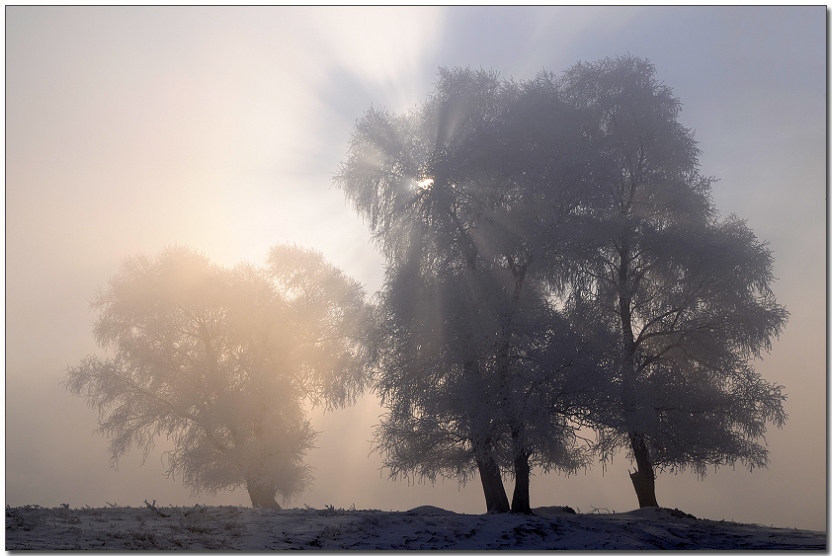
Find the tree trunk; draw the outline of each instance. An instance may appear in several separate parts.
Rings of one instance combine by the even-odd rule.
[[[486,501],[487,513],[506,513],[510,511],[510,507],[503,483],[498,465],[491,456],[477,458],[477,463],[480,476]]]
[[[264,487],[260,485],[249,483],[247,483],[247,490],[254,508],[262,508],[281,509],[281,507],[276,501],[276,489]]]
[[[630,475],[638,500],[640,508],[647,507],[659,507],[655,494],[655,475],[652,463],[650,460],[648,448],[642,434],[630,434],[631,445],[638,469]]]
[[[629,266],[630,257],[627,238],[623,237],[619,248],[620,264],[618,270],[619,304],[619,313],[623,338],[623,354],[624,406],[625,412],[634,412],[639,404],[634,391],[637,378],[636,374],[635,357],[637,348],[632,326],[632,289],[635,287],[631,281],[631,270]],[[643,433],[633,432],[631,427],[629,434],[631,446],[637,467],[635,472],[629,474],[637,496],[640,507],[658,507],[655,492],[655,474]]]
[[[532,515],[530,504],[530,477],[529,454],[522,450],[516,457],[514,462],[515,472],[515,487],[511,507],[511,513],[520,513],[528,515]]]

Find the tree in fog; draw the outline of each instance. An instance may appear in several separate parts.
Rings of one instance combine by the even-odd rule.
[[[377,438],[392,476],[413,475],[435,481],[438,475],[466,479],[478,472],[489,512],[510,509],[500,469],[509,470],[517,481],[511,511],[529,512],[529,476],[532,465],[570,472],[587,462],[576,435],[576,420],[586,416],[586,396],[595,367],[583,340],[552,300],[550,282],[555,256],[564,218],[577,204],[559,188],[569,170],[560,151],[568,148],[568,134],[557,128],[533,127],[545,137],[535,136],[525,124],[539,116],[528,104],[537,101],[556,111],[560,108],[552,98],[530,86],[524,88],[483,71],[441,70],[435,93],[424,105],[402,116],[370,109],[356,125],[347,160],[335,180],[360,214],[367,220],[388,263],[379,311],[377,390],[386,409]]]
[[[100,347],[113,353],[109,358],[90,356],[68,371],[65,387],[99,412],[99,432],[107,436],[113,463],[133,447],[141,449],[146,458],[158,437],[167,437],[174,445],[167,454],[167,475],[180,475],[184,483],[197,492],[246,487],[254,507],[279,507],[275,499],[278,494],[287,499],[304,489],[311,481],[311,473],[303,458],[316,437],[303,410],[304,400],[334,408],[353,402],[366,380],[364,343],[368,314],[361,286],[324,261],[321,254],[295,247],[279,246],[272,249],[265,270],[244,264],[228,271],[195,252],[182,247],[168,248],[155,258],[129,258],[91,305],[99,312],[93,330]]]
[[[591,194],[583,196],[580,217],[573,221],[576,243],[570,294],[575,303],[593,306],[615,340],[618,361],[609,382],[619,385],[619,395],[603,418],[608,420],[603,435],[612,448],[624,446],[637,464],[631,477],[640,506],[656,506],[655,470],[692,468],[703,476],[707,467],[741,462],[750,468],[767,464],[767,449],[759,443],[769,421],[781,426],[785,420],[782,388],[764,381],[749,363],[768,349],[786,322],[787,314],[772,295],[772,252],[734,215],[720,220],[710,198],[710,180],[698,173],[698,149],[692,133],[676,120],[681,106],[669,88],[656,80],[652,64],[638,58],[624,57],[571,67],[559,80],[560,96],[577,110],[583,123],[579,139],[590,154],[582,186]]]

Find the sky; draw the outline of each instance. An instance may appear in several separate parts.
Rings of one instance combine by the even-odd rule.
[[[97,414],[61,387],[67,368],[98,349],[93,338],[91,300],[129,255],[155,255],[172,244],[192,246],[219,264],[264,263],[270,246],[286,242],[314,248],[374,293],[382,286],[383,262],[365,226],[332,183],[356,120],[372,106],[402,113],[428,97],[441,67],[485,68],[521,81],[543,70],[559,73],[575,63],[629,54],[649,59],[683,104],[681,122],[696,131],[702,174],[714,176],[713,198],[722,215],[738,214],[774,252],[775,296],[790,311],[790,321],[770,352],[754,364],[764,378],[785,386],[788,423],[765,436],[771,459],[768,469],[713,468],[703,480],[690,473],[657,476],[658,503],[704,518],[819,530],[827,528],[826,235],[826,7],[737,7],[6,7],[6,261],[5,500],[7,505],[75,506],[136,505],[155,499],[159,505],[249,504],[245,491],[195,496],[178,481],[164,478],[160,448],[145,460],[133,452],[111,467],[105,438],[95,434]],[[287,505],[402,510],[428,504],[466,513],[485,512],[479,480],[460,486],[454,479],[425,484],[389,481],[371,439],[382,409],[369,393],[353,407],[328,413],[318,408],[309,415],[321,435],[306,460],[314,467],[315,484]],[[622,452],[604,469],[597,465],[574,476],[533,474],[531,506],[568,505],[580,511],[629,511],[638,505],[628,475],[631,465]]]

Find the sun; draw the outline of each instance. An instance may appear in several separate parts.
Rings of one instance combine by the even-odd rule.
[[[428,190],[432,188],[434,181],[432,178],[423,178],[423,179],[416,181],[416,187],[421,190]]]

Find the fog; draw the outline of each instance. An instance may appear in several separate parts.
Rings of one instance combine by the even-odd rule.
[[[826,10],[821,7],[554,8],[434,8],[6,7],[6,505],[135,505],[154,498],[158,504],[249,504],[244,490],[196,497],[178,481],[163,477],[162,442],[142,466],[141,453],[131,453],[111,469],[106,438],[93,435],[97,414],[61,388],[67,366],[98,350],[92,337],[90,301],[128,255],[159,253],[166,245],[188,245],[227,267],[242,261],[263,264],[271,245],[287,241],[316,249],[373,293],[380,288],[384,268],[368,231],[330,182],[346,151],[353,123],[371,106],[402,112],[428,97],[440,66],[494,69],[507,78],[530,79],[541,69],[560,72],[576,62],[630,53],[650,60],[683,104],[682,122],[696,131],[703,174],[718,177],[712,196],[722,215],[737,213],[774,252],[775,294],[792,316],[772,351],[754,365],[766,380],[785,385],[787,425],[766,435],[771,461],[768,469],[719,468],[700,481],[694,474],[658,475],[658,502],[706,518],[825,530],[826,516]],[[315,484],[288,504],[398,510],[428,504],[479,514],[485,510],[479,481],[463,486],[452,480],[429,485],[389,481],[371,441],[381,408],[370,394],[353,407],[329,413],[317,408],[310,415],[321,435],[307,460],[314,468]],[[534,473],[531,505],[568,505],[581,510],[627,511],[636,507],[626,455],[620,453],[606,470],[597,465],[572,477]]]

